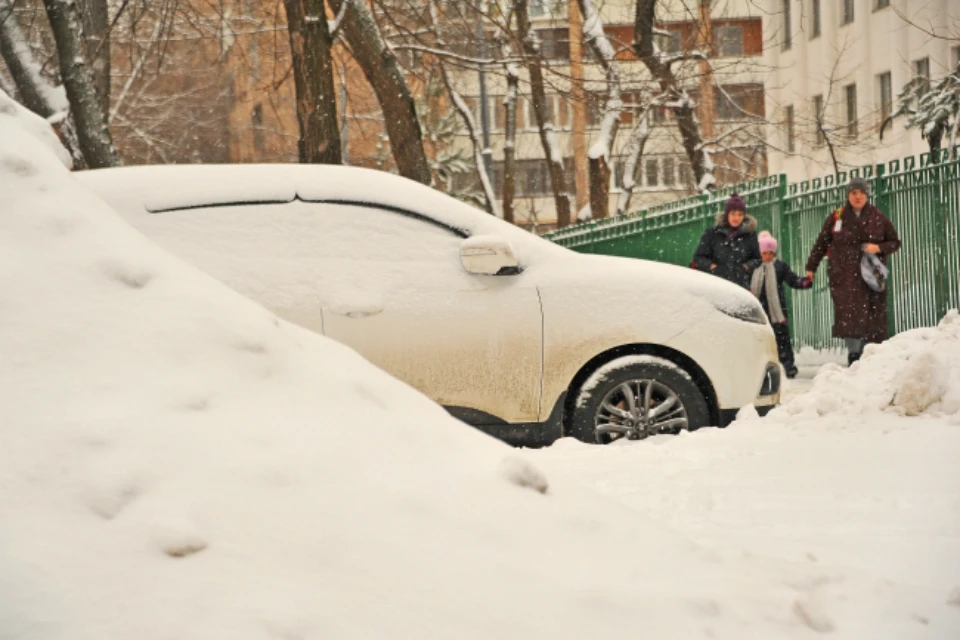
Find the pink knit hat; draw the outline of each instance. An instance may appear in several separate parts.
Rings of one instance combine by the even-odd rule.
[[[761,252],[771,252],[776,253],[778,244],[776,239],[767,231],[762,231],[758,237],[759,244]]]

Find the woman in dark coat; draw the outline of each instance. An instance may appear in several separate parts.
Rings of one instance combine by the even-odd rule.
[[[863,178],[854,178],[847,186],[847,204],[827,217],[811,251],[806,267],[808,277],[812,279],[822,259],[827,256],[830,289],[834,307],[833,337],[845,339],[848,350],[848,365],[860,359],[865,344],[882,342],[887,336],[887,291],[875,291],[868,286],[861,275],[861,260],[864,253],[875,255],[885,262],[887,257],[898,250],[901,244],[895,228],[879,209],[868,203],[869,185]]]
[[[749,290],[751,271],[762,263],[757,234],[757,222],[753,217],[746,215],[746,205],[738,194],[733,194],[726,204],[724,212],[716,217],[716,225],[705,231],[695,252],[692,266],[699,270],[712,273]]]

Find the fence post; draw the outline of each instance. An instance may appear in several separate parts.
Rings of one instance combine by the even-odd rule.
[[[889,218],[893,218],[894,215],[890,208],[890,198],[888,193],[886,175],[886,168],[884,164],[877,164],[875,167],[875,190],[876,194],[875,205]],[[895,278],[890,277],[888,281],[887,301],[888,305],[887,322],[887,335],[890,337],[895,336],[897,323],[896,318],[898,307],[896,303]],[[892,263],[893,257],[890,258]]]
[[[774,227],[780,236],[780,246],[783,247],[782,258],[792,269],[792,251],[791,249],[792,237],[790,230],[785,223],[784,217],[785,203],[787,192],[787,176],[784,172],[778,175],[779,181],[777,188],[776,204],[774,208]]]
[[[938,322],[946,315],[949,295],[947,280],[947,254],[948,250],[947,239],[947,227],[946,220],[948,213],[948,204],[945,189],[947,180],[948,162],[951,155],[950,151],[941,152],[938,157],[931,157],[932,162],[935,173],[935,192],[934,223],[933,227],[937,253],[936,268],[936,306],[937,314],[936,321]]]

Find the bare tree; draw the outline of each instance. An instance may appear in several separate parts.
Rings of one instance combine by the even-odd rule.
[[[296,109],[300,132],[299,141],[299,158],[302,163],[341,164],[341,143],[333,76],[332,37],[323,0],[284,0],[292,59],[293,74],[296,91]],[[345,11],[348,6],[345,2],[342,6]]]
[[[609,190],[611,179],[610,156],[617,137],[622,106],[620,69],[615,59],[616,54],[612,45],[604,31],[604,26],[592,0],[578,0],[581,13],[583,17],[583,38],[590,47],[604,71],[607,82],[607,94],[604,106],[604,114],[599,132],[588,152],[590,209],[593,218],[603,218],[608,216]]]
[[[43,0],[56,44],[60,71],[76,124],[79,145],[88,166],[94,168],[117,166],[120,162],[92,76],[85,60],[83,28],[77,5],[71,0]]]
[[[13,11],[13,5],[7,0],[0,0],[0,54],[6,65],[20,100],[27,108],[49,121],[54,127],[71,156],[75,170],[86,168],[86,162],[80,148],[73,119],[69,112],[70,107],[62,86],[54,86],[40,71],[40,65],[34,57],[33,53]]]
[[[637,56],[645,65],[659,85],[661,93],[670,98],[666,104],[672,111],[676,119],[683,146],[691,166],[699,190],[703,191],[711,189],[716,186],[717,182],[713,172],[714,167],[695,118],[694,104],[686,90],[681,86],[674,70],[674,65],[683,60],[693,57],[704,57],[702,53],[664,55],[658,49],[654,41],[656,33],[656,14],[657,0],[636,0],[635,11],[635,36],[634,49]]]
[[[102,108],[106,118],[110,107],[111,85],[111,58],[110,35],[111,28],[109,16],[108,0],[79,0],[80,10],[84,28],[87,59],[96,86]]]
[[[229,160],[231,112],[239,114],[236,101],[237,90],[255,73],[253,66],[237,61],[236,65],[227,64],[232,54],[238,53],[236,30],[257,31],[268,27],[253,15],[233,16],[213,13],[209,6],[177,0],[157,0],[153,2],[121,4],[126,11],[114,13],[111,25],[112,74],[116,84],[110,112],[110,128],[122,158],[135,163],[206,162],[224,162]],[[273,30],[274,50],[289,55],[289,43],[284,28]],[[257,124],[237,118],[233,121],[238,130],[245,125],[255,129]],[[293,160],[296,153],[290,153],[282,158]],[[282,15],[279,5],[274,11]]]
[[[10,0],[0,0],[0,51],[18,91],[21,103],[35,113],[45,118],[50,118],[60,111],[65,111],[69,109],[63,89],[54,87],[40,72],[40,64],[36,61],[14,12],[14,7]]]
[[[625,215],[628,211],[635,186],[637,173],[645,147],[650,135],[650,129],[648,120],[649,106],[639,114],[635,127],[630,135],[626,151],[627,160],[624,167],[623,182],[617,206],[617,215]]]
[[[514,202],[516,187],[516,136],[517,128],[516,124],[517,104],[520,80],[519,70],[515,62],[506,62],[504,66],[507,78],[507,86],[503,106],[505,113],[504,164],[503,204],[504,220],[515,223]]]
[[[570,200],[565,179],[562,155],[556,137],[549,106],[546,97],[539,40],[536,33],[531,29],[527,0],[515,0],[514,4],[517,22],[517,35],[523,46],[530,85],[531,100],[549,172],[556,209],[557,228],[561,228],[569,225],[571,220]]]
[[[343,8],[343,32],[351,51],[376,95],[380,104],[393,156],[400,174],[424,184],[431,184],[432,180],[429,161],[424,150],[422,132],[417,116],[415,102],[395,55],[384,39],[370,9],[363,0],[330,0],[330,6],[338,15]]]

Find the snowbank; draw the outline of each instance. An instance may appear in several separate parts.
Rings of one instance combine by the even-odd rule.
[[[77,184],[58,157],[21,126],[22,113],[0,92],[0,417],[0,637],[21,640],[344,638],[638,637],[806,638],[813,628],[833,628],[856,606],[839,603],[826,614],[817,600],[831,593],[810,571],[700,548],[645,518],[573,485],[552,482],[521,454],[449,418],[439,407],[331,341],[288,324],[158,249]],[[917,623],[899,617],[884,628],[900,634]]]
[[[6,96],[1,90],[0,93],[0,117],[4,117],[7,121],[13,120],[19,128],[29,133],[33,139],[41,143],[47,151],[52,153],[65,167],[69,168],[73,166],[72,159],[66,149],[61,145],[57,136],[48,123]],[[14,133],[13,126],[0,128],[0,149],[12,149],[18,134]],[[11,163],[17,162],[17,155],[6,155],[5,160],[4,172],[12,172],[15,176],[26,177],[27,169]]]
[[[824,364],[817,375],[810,392],[789,401],[767,416],[770,421],[793,422],[822,417],[834,419],[831,424],[850,427],[850,417],[857,417],[856,424],[860,424],[863,417],[885,413],[907,416],[946,418],[948,423],[960,426],[960,312],[952,309],[936,327],[916,329],[902,333],[879,345],[868,345],[861,360],[849,368],[833,363]]]

